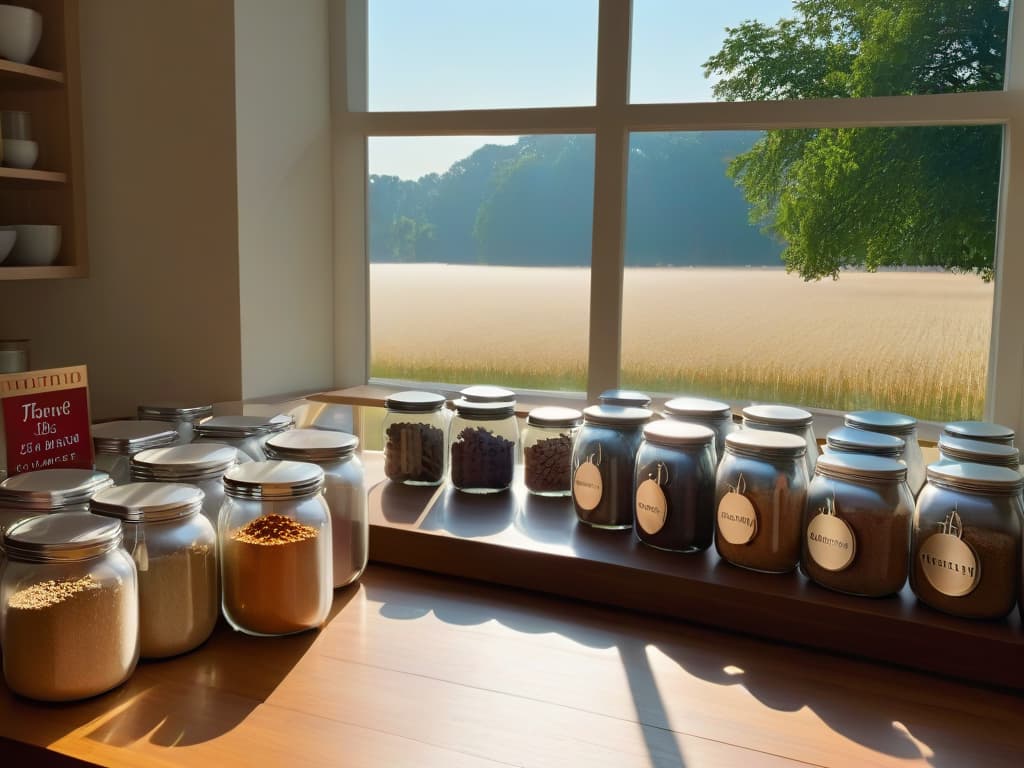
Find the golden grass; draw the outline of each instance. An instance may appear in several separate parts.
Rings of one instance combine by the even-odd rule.
[[[899,410],[927,419],[979,418],[983,408],[993,289],[976,277],[927,272],[849,273],[834,282],[807,283],[779,269],[627,269],[624,284],[622,384],[654,392],[707,394],[737,400],[781,401],[842,410],[871,407]],[[457,383],[490,382],[530,388],[581,389],[585,388],[590,274],[584,269],[372,264],[371,269],[371,315],[372,375]]]

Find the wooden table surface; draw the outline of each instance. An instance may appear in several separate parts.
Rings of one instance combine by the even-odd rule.
[[[67,705],[40,705],[0,690],[0,766],[67,764],[60,754],[108,766],[488,766],[798,766],[1019,766],[1024,752],[1024,699],[1007,693],[931,678],[922,674],[702,629],[684,623],[373,564],[358,585],[338,592],[330,621],[321,631],[282,639],[251,639],[221,627],[200,650],[170,661],[142,664],[125,687],[90,701]]]

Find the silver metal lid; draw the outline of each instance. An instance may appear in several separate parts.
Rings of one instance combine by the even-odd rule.
[[[903,455],[906,443],[903,439],[895,435],[869,431],[846,426],[833,428],[826,436],[826,443],[828,447],[837,452],[867,454],[897,458]]]
[[[389,410],[410,413],[427,413],[439,410],[443,407],[446,399],[443,395],[431,392],[414,390],[409,390],[392,394],[385,401],[385,407]]]
[[[28,510],[53,511],[86,502],[98,491],[113,485],[113,480],[106,472],[82,469],[64,469],[58,468],[35,471],[7,477],[0,485],[0,505]]]
[[[609,405],[590,405],[583,410],[584,422],[588,424],[596,424],[617,427],[641,426],[651,419],[653,413],[650,409],[643,408]]]
[[[192,443],[148,450],[137,453],[131,459],[131,475],[134,480],[182,481],[197,481],[218,477],[237,463],[238,450],[231,446],[218,443]]]
[[[605,405],[625,407],[646,408],[650,405],[652,398],[645,393],[637,391],[622,389],[612,389],[602,392],[599,396],[599,400],[601,404]]]
[[[223,482],[226,494],[237,498],[279,500],[299,498],[315,494],[324,487],[324,471],[313,463],[273,460],[242,463],[231,469],[225,474]]]
[[[137,409],[138,418],[161,421],[187,421],[191,422],[212,415],[213,405],[191,405],[164,403],[156,405],[140,405]]]
[[[581,425],[583,420],[583,413],[577,409],[555,406],[543,406],[532,409],[527,416],[526,423],[532,426],[555,428],[572,428]]]
[[[730,406],[722,402],[707,399],[691,397],[678,397],[665,402],[665,412],[672,417],[681,417],[705,420],[716,420],[724,418],[731,418],[732,414]]]
[[[955,437],[998,443],[1006,445],[1013,445],[1015,434],[1013,429],[1002,425],[980,421],[960,421],[946,424],[943,429],[943,433]]]
[[[53,514],[36,516],[24,519],[8,528],[3,537],[4,552],[10,560],[33,563],[70,562],[90,559],[120,546],[122,539],[121,521],[101,517],[85,512],[60,512]]]
[[[178,433],[165,422],[144,420],[124,420],[101,423],[92,425],[92,434],[94,447],[97,453],[131,455],[142,450],[169,445],[178,439]]]
[[[806,426],[811,424],[813,420],[813,415],[804,409],[782,405],[752,405],[746,407],[742,410],[743,420],[764,425],[786,427]]]
[[[515,403],[511,401],[474,401],[460,398],[454,401],[453,405],[460,416],[475,419],[490,420],[510,417],[514,415]]]
[[[194,432],[197,437],[212,438],[238,439],[280,432],[290,429],[294,426],[294,417],[286,414],[279,414],[270,417],[262,416],[217,416],[195,425]]]
[[[805,440],[800,436],[788,433],[764,430],[740,430],[726,435],[725,442],[726,452],[757,458],[792,458],[803,456],[806,452],[807,446]]]
[[[845,414],[844,420],[845,425],[853,428],[896,435],[904,435],[916,429],[917,422],[915,418],[900,413],[879,411],[858,411]]]
[[[482,403],[495,402],[514,402],[516,396],[514,392],[508,389],[491,385],[475,385],[466,388],[460,391],[461,399],[470,402]]]
[[[1024,486],[1024,476],[1019,472],[1008,468],[976,463],[963,462],[947,464],[939,463],[928,465],[926,473],[928,483],[982,495],[1016,495]]]
[[[998,443],[958,438],[944,433],[939,436],[938,447],[940,454],[946,458],[962,462],[972,462],[1007,467],[1014,470],[1018,469],[1020,458],[1019,452],[1016,447]]]
[[[158,523],[187,517],[200,511],[205,494],[201,489],[193,485],[178,483],[150,482],[135,482],[102,490],[94,496],[90,503],[90,511],[95,514],[135,523]]]
[[[907,468],[905,464],[894,459],[875,455],[852,453],[832,453],[818,457],[815,469],[815,474],[831,478],[873,482],[896,482],[905,481],[907,476]]]
[[[665,420],[658,420],[646,424],[643,428],[643,435],[645,440],[659,444],[673,446],[698,446],[712,444],[715,438],[715,433],[710,429],[704,426],[679,421]]]
[[[314,429],[294,429],[273,436],[266,441],[265,448],[268,459],[286,459],[319,463],[330,463],[351,457],[359,443],[358,438],[351,434],[338,431]]]

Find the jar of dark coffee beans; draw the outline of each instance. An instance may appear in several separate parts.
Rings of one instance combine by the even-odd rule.
[[[455,410],[450,429],[450,479],[453,486],[460,491],[483,494],[503,491],[511,485],[518,448],[518,429],[515,413],[515,403],[511,401],[497,402],[472,402],[464,399],[454,401]]]
[[[390,480],[410,485],[438,485],[444,480],[446,469],[446,440],[450,412],[444,408],[445,399],[442,395],[421,391],[403,391],[392,395],[385,401],[386,411],[383,422],[383,438],[385,466],[385,474]]]
[[[570,496],[572,487],[571,462],[573,445],[583,419],[582,413],[575,409],[560,407],[537,407],[528,414],[522,440],[523,444],[524,475],[525,485],[529,492],[543,496]]]

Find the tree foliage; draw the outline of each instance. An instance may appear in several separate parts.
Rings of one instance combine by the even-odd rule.
[[[782,254],[787,268],[809,279],[833,276],[846,266],[935,265],[991,277],[1002,131],[998,125],[941,127],[772,130],[730,163],[728,170],[751,204],[751,218],[786,245]],[[718,75],[713,94],[722,100],[764,100],[933,94],[1002,89],[1008,16],[1007,0],[796,0],[793,16],[769,25],[751,20],[729,29],[721,50],[704,64],[706,76]]]

